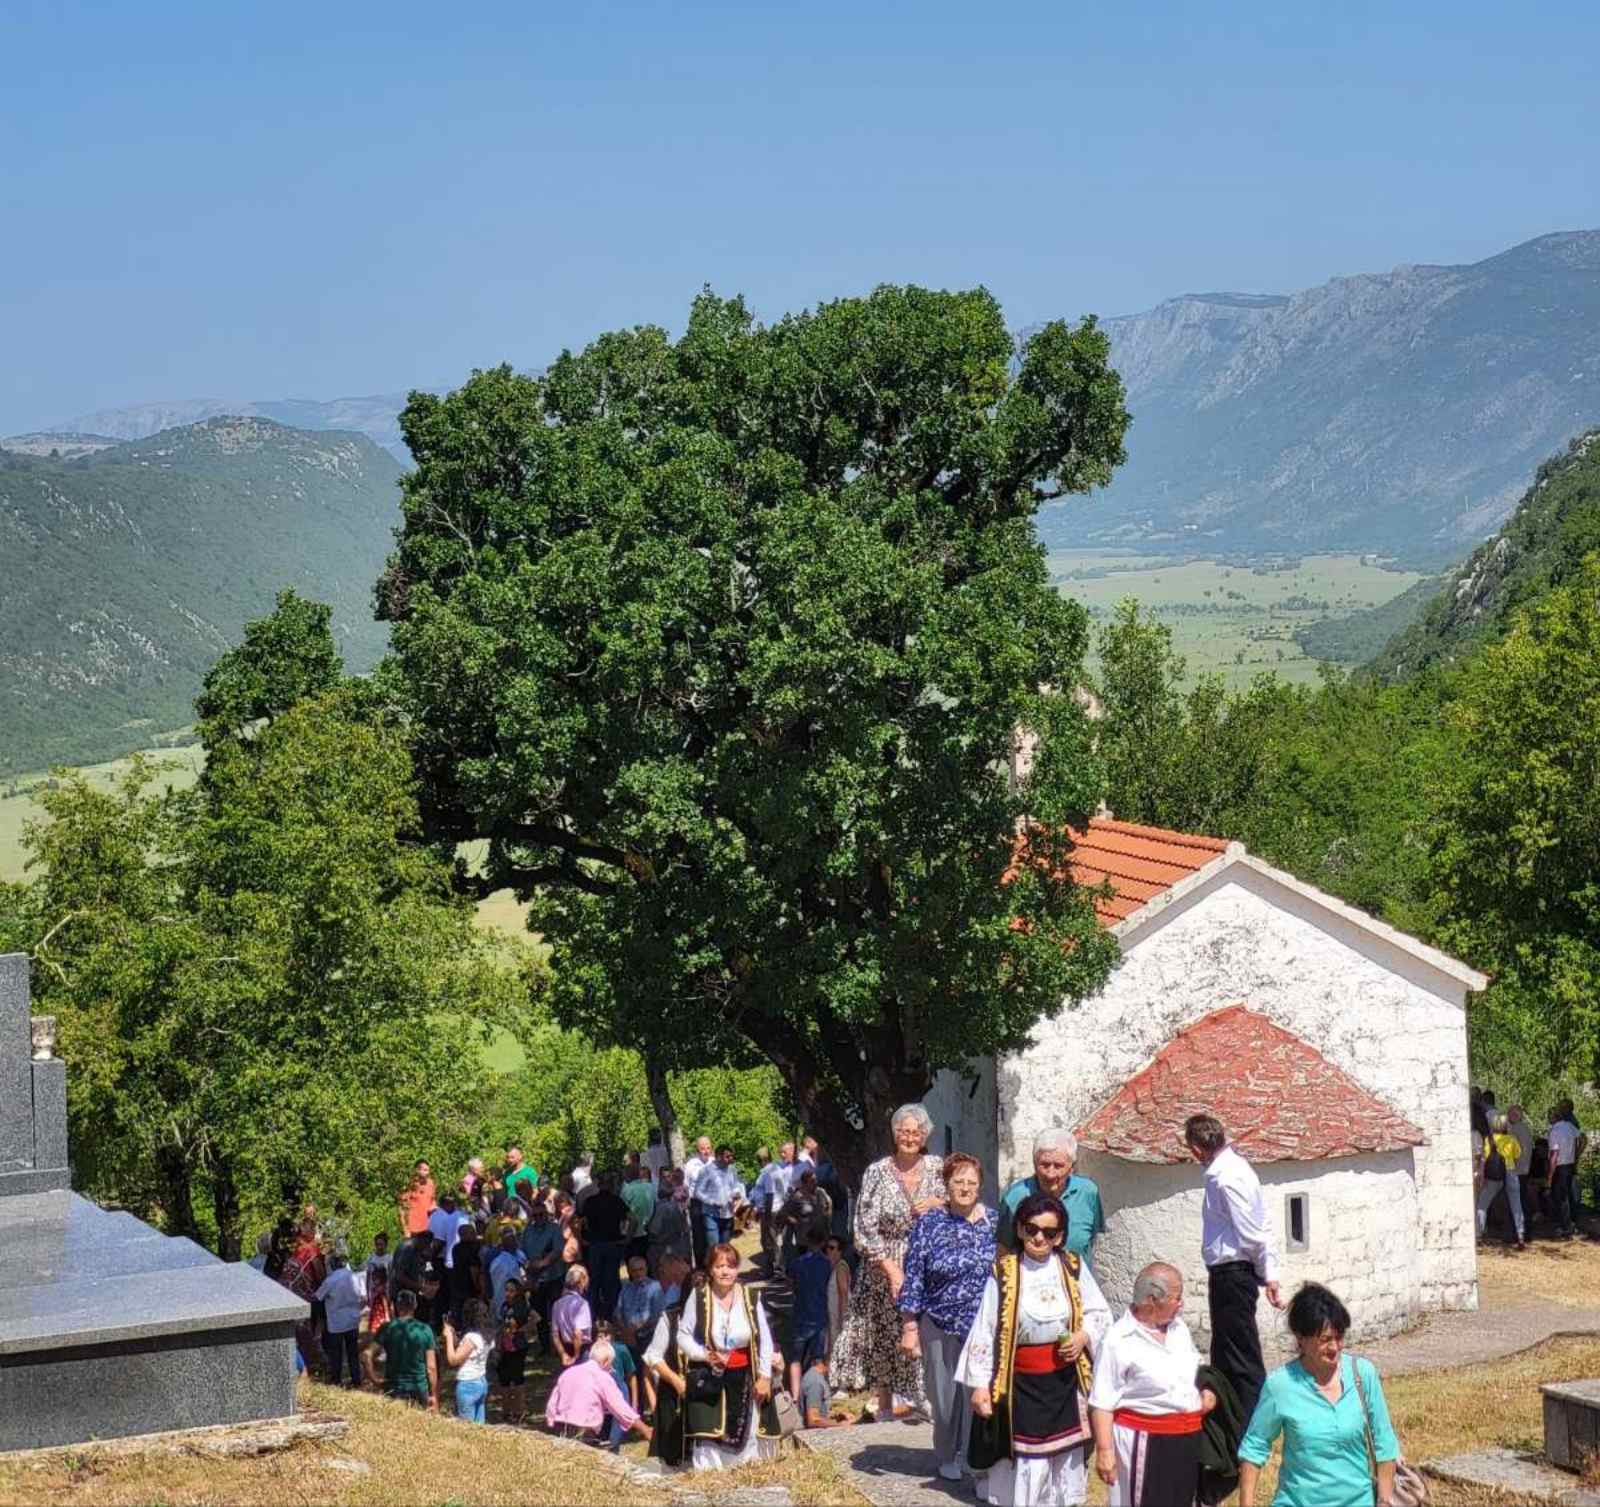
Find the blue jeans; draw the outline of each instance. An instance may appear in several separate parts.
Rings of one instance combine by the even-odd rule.
[[[485,1405],[488,1389],[487,1378],[474,1381],[457,1381],[455,1388],[455,1401],[456,1415],[459,1419],[481,1424],[486,1422]]]
[[[711,1247],[719,1243],[726,1243],[731,1240],[732,1228],[732,1217],[708,1208],[704,1213],[705,1248],[708,1258]]]

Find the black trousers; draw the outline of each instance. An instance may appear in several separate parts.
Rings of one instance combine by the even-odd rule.
[[[704,1267],[708,1247],[705,1228],[704,1206],[701,1200],[692,1198],[689,1203],[691,1234],[695,1269],[700,1269]]]
[[[1249,1261],[1224,1262],[1208,1268],[1208,1298],[1211,1334],[1210,1355],[1212,1365],[1225,1374],[1237,1392],[1246,1423],[1252,1417],[1266,1374],[1255,1313],[1262,1283]]]

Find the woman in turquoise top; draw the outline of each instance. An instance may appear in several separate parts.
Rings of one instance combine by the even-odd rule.
[[[1283,1437],[1283,1455],[1273,1507],[1373,1507],[1375,1496],[1366,1440],[1368,1412],[1377,1466],[1377,1507],[1389,1507],[1399,1450],[1376,1369],[1366,1360],[1354,1360],[1342,1352],[1351,1317],[1342,1302],[1327,1288],[1309,1283],[1301,1287],[1290,1305],[1288,1320],[1299,1351],[1298,1358],[1269,1375],[1240,1446],[1240,1507],[1255,1507],[1259,1473],[1280,1433]]]

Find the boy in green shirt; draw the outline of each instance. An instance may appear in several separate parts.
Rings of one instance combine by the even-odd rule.
[[[434,1411],[438,1411],[439,1377],[435,1338],[431,1327],[416,1318],[417,1294],[409,1290],[400,1290],[395,1296],[395,1318],[382,1326],[375,1337],[377,1347],[385,1352],[384,1390],[390,1395]],[[373,1350],[370,1346],[364,1355],[368,1379],[377,1385]]]

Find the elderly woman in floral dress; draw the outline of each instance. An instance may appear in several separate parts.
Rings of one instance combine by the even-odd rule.
[[[891,1119],[894,1153],[871,1164],[864,1174],[855,1216],[854,1239],[862,1261],[860,1276],[833,1353],[831,1368],[836,1385],[847,1390],[876,1389],[878,1416],[892,1418],[894,1393],[919,1399],[924,1395],[921,1360],[901,1347],[902,1321],[896,1305],[903,1283],[907,1243],[913,1226],[922,1215],[943,1208],[946,1201],[941,1158],[924,1153],[933,1122],[921,1105],[909,1104],[899,1108]]]

